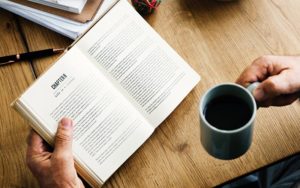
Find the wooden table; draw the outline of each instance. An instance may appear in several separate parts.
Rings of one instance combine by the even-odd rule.
[[[202,80],[171,115],[162,124],[153,135],[111,178],[104,187],[212,187],[267,165],[290,155],[300,152],[300,108],[299,101],[288,107],[277,108],[259,109],[256,122],[253,143],[249,151],[243,156],[235,160],[229,161],[218,160],[211,157],[206,153],[200,144],[199,118],[197,110],[199,99],[207,89],[218,83],[225,82],[233,82],[245,67],[251,63],[255,58],[264,54],[282,54],[289,55],[300,54],[300,1],[290,0],[243,0],[225,3],[218,3],[212,0],[164,0],[160,7],[158,12],[146,19],[162,37],[202,76]],[[9,107],[10,103],[42,73],[48,66],[54,62],[57,56],[0,67],[0,83],[1,87],[0,100],[0,187],[36,187],[37,183],[27,168],[25,162],[26,139],[29,129],[28,123]],[[67,47],[72,41],[26,20],[0,9],[0,56],[53,47]]]

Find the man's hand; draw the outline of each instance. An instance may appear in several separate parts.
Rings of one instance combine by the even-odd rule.
[[[257,81],[261,83],[253,92],[255,98],[260,106],[266,107],[271,106],[282,106],[290,104],[297,100],[300,96],[300,56],[264,56],[257,59],[247,68],[244,71],[237,80],[237,83],[246,87],[250,84]]]
[[[37,179],[41,187],[46,188],[56,188],[65,187],[69,188],[78,187],[84,187],[83,183],[78,177],[75,169],[72,151],[73,125],[72,120],[65,118],[63,118],[59,124],[58,127],[55,139],[54,151],[50,152],[49,148],[43,140],[37,133],[32,130],[29,136],[28,141],[28,146],[26,160],[29,167],[33,174]]]

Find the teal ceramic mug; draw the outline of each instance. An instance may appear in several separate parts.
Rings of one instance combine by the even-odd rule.
[[[255,100],[251,92],[256,88],[259,83],[252,83],[247,89],[237,84],[231,83],[225,83],[214,86],[206,92],[201,99],[199,107],[201,139],[202,145],[209,154],[219,159],[227,160],[234,159],[244,154],[250,147],[252,140],[253,130],[257,108]]]

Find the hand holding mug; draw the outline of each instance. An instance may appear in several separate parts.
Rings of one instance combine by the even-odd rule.
[[[241,85],[247,87],[250,83],[257,82],[262,82],[253,92],[255,98],[259,105],[263,107],[274,106],[281,106],[288,105],[292,103],[297,100],[300,96],[300,56],[262,56],[254,61],[249,67],[245,69],[236,82]]]
[[[247,68],[244,71],[237,80],[237,84],[221,84],[214,87],[207,91],[201,99],[199,108],[201,135],[201,143],[208,153],[217,158],[226,160],[236,158],[244,154],[250,147],[252,140],[252,135],[257,105],[262,107],[275,106],[281,106],[290,104],[297,100],[300,96],[300,57],[274,56],[264,56],[257,59]],[[242,86],[247,87],[247,89],[243,88]]]

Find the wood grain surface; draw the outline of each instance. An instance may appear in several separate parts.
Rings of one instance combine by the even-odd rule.
[[[37,185],[29,170],[25,164],[26,142],[26,138],[28,134],[29,128],[28,122],[27,122],[14,111],[10,107],[10,103],[20,95],[23,90],[27,88],[34,79],[31,68],[30,62],[21,62],[14,64],[0,67],[0,124],[0,187],[36,187]],[[20,30],[16,21],[15,16],[1,9],[0,10],[0,32],[1,30],[0,39],[0,56],[11,55],[18,52],[21,53],[27,51],[26,47],[23,42],[22,37],[20,34]]]
[[[148,22],[189,64],[202,76],[202,80],[176,109],[158,128],[150,138],[109,180],[103,187],[212,187],[294,154],[300,152],[300,108],[299,101],[288,107],[259,109],[257,116],[252,146],[245,155],[235,160],[225,161],[214,159],[205,152],[200,143],[200,136],[198,112],[198,105],[200,98],[207,89],[219,83],[226,82],[234,82],[245,67],[258,57],[265,54],[290,55],[297,55],[300,51],[300,1],[288,0],[243,0],[223,3],[210,0],[164,0],[156,13],[146,18]],[[23,63],[17,65],[0,67],[1,90],[0,97],[1,104],[0,149],[0,184],[19,187],[36,185],[24,163],[25,149],[25,136],[27,132],[26,123],[8,107],[9,103],[33,81],[29,64]],[[71,41],[42,27],[20,18],[16,19],[0,9],[0,31],[7,29],[7,22],[10,26],[10,31],[6,31],[0,35],[0,56],[20,50],[36,50],[51,47],[67,47]],[[37,76],[44,72],[55,60],[56,56],[33,61],[32,66]],[[20,38],[21,33],[24,37],[24,42]],[[16,20],[19,24],[19,30],[16,24]],[[3,48],[3,43],[9,46]],[[17,41],[12,45],[11,40]]]

